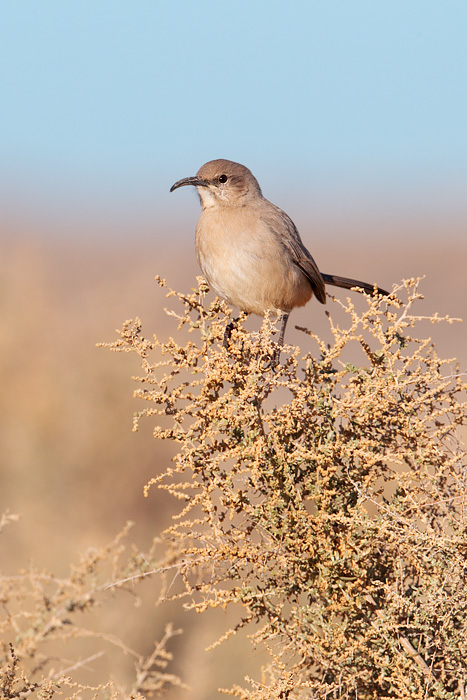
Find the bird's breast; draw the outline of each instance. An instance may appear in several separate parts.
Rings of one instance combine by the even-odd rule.
[[[202,271],[213,290],[230,304],[246,312],[262,315],[268,310],[277,309],[289,312],[293,307],[305,304],[312,296],[311,287],[307,279],[284,248],[260,218],[247,215],[241,210],[233,212],[214,211],[208,208],[202,214],[198,223],[196,234],[196,251]]]

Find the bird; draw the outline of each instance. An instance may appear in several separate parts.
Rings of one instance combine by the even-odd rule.
[[[195,176],[182,178],[172,185],[170,192],[184,186],[193,186],[197,189],[202,209],[196,229],[195,242],[197,257],[204,276],[215,293],[229,304],[249,314],[263,315],[273,310],[282,314],[278,348],[282,348],[289,315],[294,308],[304,306],[314,295],[321,304],[326,304],[326,285],[387,296],[388,292],[380,287],[357,280],[332,274],[321,273],[313,257],[303,243],[296,226],[287,214],[264,197],[257,179],[245,165],[225,159],[216,159],[204,163]]]

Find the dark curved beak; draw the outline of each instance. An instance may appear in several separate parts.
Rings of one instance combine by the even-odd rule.
[[[187,177],[182,179],[178,181],[170,188],[170,192],[172,192],[176,189],[183,186],[189,185],[198,186],[202,186],[207,187],[208,183],[200,178],[196,176],[192,177]]]

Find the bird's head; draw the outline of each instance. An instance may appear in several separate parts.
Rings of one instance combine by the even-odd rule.
[[[261,196],[261,189],[256,179],[248,168],[238,163],[223,159],[217,159],[205,163],[199,170],[196,176],[184,178],[176,182],[171,188],[171,192],[180,187],[187,185],[196,186],[203,208],[207,208],[219,206],[238,206],[246,203],[249,198]]]

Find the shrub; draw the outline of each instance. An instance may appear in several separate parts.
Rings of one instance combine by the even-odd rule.
[[[88,549],[76,565],[71,565],[68,575],[60,577],[31,565],[11,576],[0,574],[1,615],[0,620],[0,699],[21,700],[31,697],[47,700],[57,695],[72,698],[142,700],[149,695],[160,694],[171,686],[181,686],[179,679],[167,671],[171,656],[166,647],[180,631],[168,624],[161,639],[154,642],[153,649],[146,656],[129,647],[125,641],[138,597],[134,587],[147,576],[154,577],[155,572],[149,569],[146,559],[137,551],[128,552],[125,541],[132,523],[128,523],[119,535],[106,546]],[[131,688],[124,689],[116,672],[125,657],[130,657],[133,670]],[[111,619],[104,620],[103,609],[107,611],[119,609],[120,616],[111,633]],[[0,532],[17,517],[7,512],[0,519]],[[100,661],[109,656],[115,670],[109,677]],[[131,597],[132,607],[123,618],[122,596]],[[157,541],[148,556],[154,558]]]
[[[274,319],[266,317],[259,333],[247,333],[241,318],[232,331],[227,349],[221,342],[232,313],[219,299],[206,306],[207,285],[199,278],[199,287],[188,296],[168,290],[177,302],[178,335],[166,341],[143,338],[140,320],[126,322],[111,349],[138,353],[143,367],[135,395],[147,405],[135,415],[135,431],[143,417],[155,420],[154,437],[179,445],[173,464],[148,484],[165,490],[180,501],[180,511],[163,536],[168,545],[166,564],[177,567],[179,587],[172,585],[166,597],[181,599],[201,613],[210,607],[238,607],[238,622],[222,639],[247,626],[253,645],[266,648],[271,656],[260,681],[249,679],[246,687],[227,691],[240,698],[271,698],[464,698],[467,669],[465,455],[458,428],[465,424],[465,383],[452,361],[440,359],[429,339],[417,340],[413,330],[424,320],[412,311],[419,297],[418,282],[409,279],[394,291],[406,301],[366,298],[366,310],[358,313],[352,301],[334,302],[346,315],[342,327],[329,319],[333,342],[326,344],[311,331],[302,329],[308,350],[305,354],[297,347],[284,346],[280,365],[272,367]],[[349,361],[359,347],[361,361]]]
[[[176,304],[169,312],[179,323],[174,339],[144,338],[140,320],[127,321],[110,349],[138,354],[142,365],[135,396],[143,403],[133,422],[136,431],[142,419],[154,421],[154,436],[178,446],[172,464],[150,481],[145,491],[157,486],[178,500],[178,512],[149,553],[125,552],[121,535],[106,548],[88,552],[65,580],[31,568],[12,577],[0,577],[2,595],[0,688],[5,698],[51,697],[59,691],[71,697],[141,697],[162,692],[181,682],[165,669],[170,656],[164,646],[175,633],[170,627],[149,657],[134,652],[121,641],[126,622],[122,616],[119,635],[111,635],[84,620],[112,596],[133,590],[140,581],[162,576],[161,600],[177,600],[201,614],[213,607],[236,610],[236,622],[219,640],[219,644],[244,628],[254,646],[269,653],[261,676],[224,691],[242,699],[388,699],[465,698],[467,681],[465,449],[461,440],[466,413],[465,382],[451,360],[440,359],[430,339],[418,340],[414,332],[423,323],[453,320],[414,316],[419,282],[406,280],[389,299],[363,298],[363,312],[350,301],[335,301],[329,318],[331,342],[325,342],[310,330],[301,329],[308,351],[285,345],[279,366],[273,365],[275,318],[266,317],[259,332],[246,332],[243,315],[233,326],[226,348],[223,341],[232,313],[221,301],[206,302],[207,285],[200,278],[198,288],[188,295],[167,291]],[[135,680],[129,692],[106,679],[88,685],[76,678],[75,670],[94,663],[102,646],[110,644],[135,660]],[[78,639],[96,641],[94,654],[64,662],[62,647]]]

